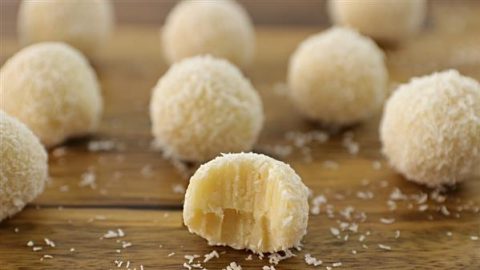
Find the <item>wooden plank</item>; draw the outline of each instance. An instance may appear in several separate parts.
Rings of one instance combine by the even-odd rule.
[[[209,269],[222,269],[235,260],[246,269],[259,269],[268,263],[268,259],[245,261],[249,253],[228,248],[210,247],[199,237],[190,234],[182,224],[181,211],[183,194],[174,192],[176,185],[188,185],[188,175],[199,165],[187,164],[188,171],[184,174],[150,147],[151,140],[148,107],[150,91],[167,67],[163,62],[156,28],[125,27],[119,29],[102,58],[92,63],[99,74],[105,101],[105,112],[100,131],[91,137],[73,140],[49,153],[51,181],[44,193],[22,213],[0,224],[0,269],[117,269],[114,260],[123,260],[122,269],[130,259],[132,268],[142,265],[147,269],[181,269],[187,254],[203,255],[214,249],[225,254],[203,265]],[[285,93],[285,78],[289,56],[302,39],[321,30],[317,28],[258,28],[258,54],[254,65],[244,71],[261,94],[265,106],[266,124],[254,151],[266,153],[291,164],[316,196],[324,195],[328,202],[320,207],[320,215],[312,215],[303,251],[296,252],[297,256],[281,262],[275,269],[314,269],[303,262],[306,252],[324,261],[323,267],[342,261],[342,267],[350,269],[480,269],[480,241],[473,240],[480,235],[480,176],[449,191],[445,202],[430,199],[423,203],[424,194],[435,197],[429,190],[408,182],[389,168],[379,151],[378,130],[379,114],[364,124],[337,131],[324,143],[312,142],[296,147],[287,134],[293,131],[304,133],[322,130],[318,125],[305,121],[296,112]],[[480,80],[479,38],[474,29],[468,28],[468,32],[456,33],[431,29],[423,36],[396,48],[385,48],[393,86],[409,77],[452,66]],[[14,40],[2,40],[0,59],[2,63],[19,48]],[[114,149],[96,152],[87,151],[89,142],[103,140],[116,142]],[[331,234],[330,227],[340,228],[342,222],[358,224],[358,232],[340,232],[340,239]],[[351,154],[342,143],[346,133],[352,133],[359,146],[358,154]],[[100,239],[108,230],[123,229],[126,236],[120,239]],[[96,176],[95,188],[79,185],[86,171]],[[284,157],[272,149],[278,145],[292,147],[292,153]],[[31,240],[45,248],[35,253],[26,244]],[[396,209],[388,201],[399,194],[397,188],[407,197],[395,201]],[[56,242],[56,248],[46,247],[44,237]],[[133,246],[123,249],[121,241],[131,242]],[[380,249],[379,244],[390,246],[392,251]],[[53,255],[51,259],[39,260],[44,254]],[[385,222],[393,218],[393,224],[383,224],[381,218]],[[349,209],[353,209],[352,218],[348,218]],[[366,238],[362,243],[358,240],[362,234]],[[400,238],[394,238],[398,229]]]
[[[227,252],[203,265],[209,269],[222,269],[232,261],[236,261],[247,269],[258,269],[263,265],[268,265],[268,259],[248,261],[244,260],[250,253],[219,247],[208,247],[203,239],[190,234],[182,225],[181,213],[177,211],[137,210],[118,209],[46,208],[37,209],[31,206],[13,219],[1,225],[0,257],[2,269],[61,269],[66,267],[72,269],[116,269],[114,260],[124,261],[124,268],[127,261],[131,261],[132,268],[142,265],[147,269],[182,269],[181,265],[185,262],[184,255],[205,254],[214,249],[220,252]],[[396,211],[395,216],[398,220],[392,225],[381,224],[376,220],[388,214],[378,208],[368,211],[368,220],[359,225],[359,233],[351,233],[348,241],[336,238],[330,234],[330,226],[338,226],[335,220],[329,219],[324,213],[311,217],[308,236],[304,242],[304,251],[298,252],[298,256],[281,262],[277,269],[312,269],[303,263],[303,254],[307,252],[323,260],[326,266],[339,261],[348,269],[394,269],[449,269],[478,269],[480,257],[478,243],[469,239],[470,235],[478,233],[478,214],[464,214],[461,219],[446,217],[437,213],[431,213],[435,218],[434,222],[426,220],[425,216],[431,212],[414,213],[409,210]],[[99,239],[110,230],[123,229],[126,237],[111,239]],[[35,252],[26,244],[32,240],[36,246],[42,246],[43,250]],[[392,252],[378,249],[378,244],[392,246]],[[359,236],[369,231],[372,233],[362,242],[358,241]],[[56,243],[54,248],[47,246],[44,241],[44,237]],[[123,241],[131,243],[132,247],[122,248]],[[395,238],[395,230],[401,231],[399,239]],[[50,259],[41,259],[45,254],[54,256]],[[356,250],[357,254],[352,256],[352,250]],[[448,236],[445,232],[451,232],[453,236]],[[167,256],[174,251],[174,256]],[[14,233],[16,227],[19,231]]]

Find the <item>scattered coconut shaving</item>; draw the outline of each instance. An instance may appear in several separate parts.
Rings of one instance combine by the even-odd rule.
[[[343,136],[342,145],[343,146],[347,149],[348,153],[352,155],[356,155],[359,153],[360,149],[360,147],[358,143],[354,141],[354,133],[350,131],[346,132],[345,132]]]
[[[89,142],[87,147],[88,149],[88,151],[92,152],[109,151],[114,150],[116,145],[114,141],[110,140],[100,140],[96,141],[91,141]]]
[[[123,231],[124,230],[118,229],[116,231],[114,230],[108,230],[106,234],[103,235],[100,239],[106,238],[104,239],[119,238],[124,237],[125,235]]]
[[[392,249],[390,246],[381,244],[378,244],[378,247],[381,249],[391,251]]]
[[[339,168],[340,167],[338,163],[334,161],[328,160],[325,161],[321,164],[326,168],[335,170]]]
[[[204,255],[205,259],[202,261],[205,263],[209,261],[214,258],[219,258],[219,255],[217,251],[215,250],[211,251],[211,252]]]
[[[92,171],[88,171],[84,173],[83,173],[81,177],[81,181],[79,182],[79,186],[82,187],[89,187],[92,189],[96,189],[96,176]]]
[[[442,205],[440,209],[441,213],[445,216],[449,216],[450,214],[450,212],[445,205]]]
[[[382,167],[382,165],[380,161],[377,160],[372,162],[372,166],[374,170],[380,170]]]
[[[384,224],[393,224],[395,221],[395,219],[393,218],[380,218],[380,222]]]
[[[324,263],[320,260],[316,258],[311,256],[312,255],[308,253],[306,254],[305,255],[305,261],[307,265],[318,266],[323,264]]]
[[[59,190],[61,192],[68,192],[70,189],[68,185],[64,185],[60,187]]]
[[[277,252],[273,253],[268,256],[270,265],[271,264],[278,265],[278,263],[289,258],[295,257],[296,256],[291,250],[287,249],[285,251]],[[282,252],[283,254],[283,255],[281,254]]]
[[[337,236],[341,233],[340,232],[337,228],[332,227],[331,226],[330,231],[333,236]]]
[[[140,172],[143,176],[148,178],[152,176],[153,174],[152,166],[149,164],[147,164],[142,167]]]
[[[132,246],[132,243],[130,242],[122,241],[122,248],[125,249]]]
[[[184,186],[181,184],[176,184],[172,186],[172,189],[174,193],[181,194],[185,194],[186,190]]]
[[[424,205],[420,205],[418,208],[418,209],[420,212],[424,212],[424,211],[428,210],[428,208],[429,206],[425,204]]]
[[[225,270],[242,270],[242,267],[235,262],[231,262],[226,268],[223,269]]]
[[[311,214],[317,215],[320,213],[320,209],[321,205],[327,203],[327,200],[325,196],[323,195],[318,195],[312,199],[311,204],[310,210]]]
[[[55,243],[47,238],[44,238],[44,241],[46,244],[47,245],[54,248],[56,246]]]
[[[55,258],[51,255],[46,254],[44,255],[40,258],[40,261],[43,261],[47,259],[51,259]]]
[[[195,259],[200,257],[201,256],[196,254],[194,255],[185,255],[184,257],[187,261],[188,259],[188,264],[192,264],[194,260]]]
[[[356,194],[357,197],[361,199],[367,200],[372,199],[374,198],[374,194],[370,191],[358,191]]]

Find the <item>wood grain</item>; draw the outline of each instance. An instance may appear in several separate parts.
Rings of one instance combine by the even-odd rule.
[[[245,261],[249,253],[221,247],[209,247],[203,239],[189,233],[182,223],[181,213],[183,194],[174,192],[175,185],[187,186],[189,173],[195,170],[196,164],[186,164],[186,174],[149,147],[151,139],[148,106],[151,89],[167,68],[162,59],[156,28],[140,27],[124,27],[119,29],[102,57],[93,63],[101,82],[105,104],[105,112],[100,131],[91,137],[75,139],[50,152],[50,168],[51,180],[45,192],[21,213],[0,224],[0,269],[118,269],[115,260],[123,261],[122,270],[130,260],[130,269],[161,269],[183,269],[184,255],[205,254],[214,249],[223,254],[203,265],[209,269],[223,269],[233,260],[246,269],[258,269],[269,264],[268,259]],[[308,252],[324,262],[320,269],[339,261],[345,269],[480,269],[480,241],[471,239],[480,235],[480,176],[446,192],[446,202],[435,202],[430,190],[407,182],[388,167],[381,155],[377,132],[379,115],[366,123],[338,131],[325,143],[311,142],[299,147],[292,147],[292,153],[284,157],[272,149],[275,145],[294,146],[287,134],[293,131],[304,133],[322,130],[319,126],[304,120],[298,115],[286,96],[284,83],[289,56],[301,40],[321,29],[313,28],[262,28],[258,29],[258,52],[255,64],[244,71],[261,94],[265,105],[266,125],[255,151],[269,154],[291,164],[316,196],[323,195],[329,201],[320,207],[320,215],[311,215],[308,234],[305,239],[303,251],[295,252],[297,256],[281,262],[275,269],[315,269],[304,262],[304,255]],[[451,67],[480,80],[480,38],[479,25],[455,33],[443,28],[431,28],[419,38],[394,48],[385,48],[393,86],[413,76]],[[96,152],[88,151],[88,142],[106,140],[115,142],[115,148]],[[14,40],[2,40],[1,63],[19,49]],[[331,234],[330,227],[340,228],[340,222],[359,224],[357,232],[341,232],[339,238]],[[359,153],[353,156],[343,144],[345,133],[351,133],[359,146]],[[387,202],[397,187],[407,199],[395,201],[396,209],[389,209]],[[107,231],[121,228],[126,236],[116,239],[100,239]],[[86,171],[96,176],[95,187],[79,185]],[[30,241],[44,249],[36,252],[26,244]],[[44,242],[44,237],[54,241],[56,247],[48,247]],[[345,213],[349,206],[354,209],[350,219]],[[382,219],[395,219],[392,224],[381,223]],[[380,249],[379,244],[391,247],[391,251]],[[428,202],[422,202],[423,193],[429,195]],[[121,248],[124,243],[132,243],[131,247]],[[419,210],[420,205],[428,205],[428,209]],[[41,259],[46,254],[54,257]],[[360,242],[361,234],[366,240]]]

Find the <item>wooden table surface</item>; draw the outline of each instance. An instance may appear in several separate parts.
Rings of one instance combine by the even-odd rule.
[[[190,234],[182,222],[183,189],[188,185],[188,178],[198,165],[175,163],[163,159],[161,153],[152,150],[148,106],[151,89],[167,68],[162,59],[157,28],[121,27],[117,32],[104,55],[93,63],[102,85],[105,106],[103,121],[99,131],[91,137],[72,141],[50,152],[50,182],[45,192],[22,212],[0,224],[0,269],[142,269],[184,269],[185,255],[203,255],[213,250],[220,252],[220,257],[201,264],[208,269],[223,269],[234,260],[245,269],[260,269],[269,263],[268,258],[245,260],[250,253],[223,247],[211,247],[200,237]],[[313,139],[323,132],[319,126],[305,121],[298,115],[286,96],[285,76],[289,56],[301,40],[321,29],[307,28],[258,28],[257,61],[245,71],[263,98],[267,122],[254,151],[269,154],[290,164],[316,196],[324,195],[327,202],[320,205],[320,213],[311,215],[302,251],[294,251],[295,257],[281,261],[274,269],[323,269],[334,266],[346,269],[480,269],[480,227],[480,177],[472,179],[441,195],[406,181],[389,168],[379,151],[378,115],[366,123],[333,133],[326,143]],[[477,18],[470,18],[469,23],[452,30],[447,17],[441,23],[435,24],[417,39],[387,50],[387,60],[393,86],[413,76],[451,67],[480,80],[480,25]],[[1,64],[19,48],[15,40],[2,40]],[[321,266],[314,267],[304,264],[307,253],[323,261]],[[112,238],[103,237],[110,229],[118,233],[118,228],[124,233],[124,237]],[[353,228],[342,231],[342,226],[358,224],[358,229]],[[42,250],[36,251],[26,244],[30,241]]]

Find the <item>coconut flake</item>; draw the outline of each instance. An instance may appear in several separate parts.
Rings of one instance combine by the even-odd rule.
[[[308,253],[306,254],[305,255],[305,261],[307,265],[318,266],[322,264],[323,262],[320,260],[316,258],[311,256],[312,255]]]

